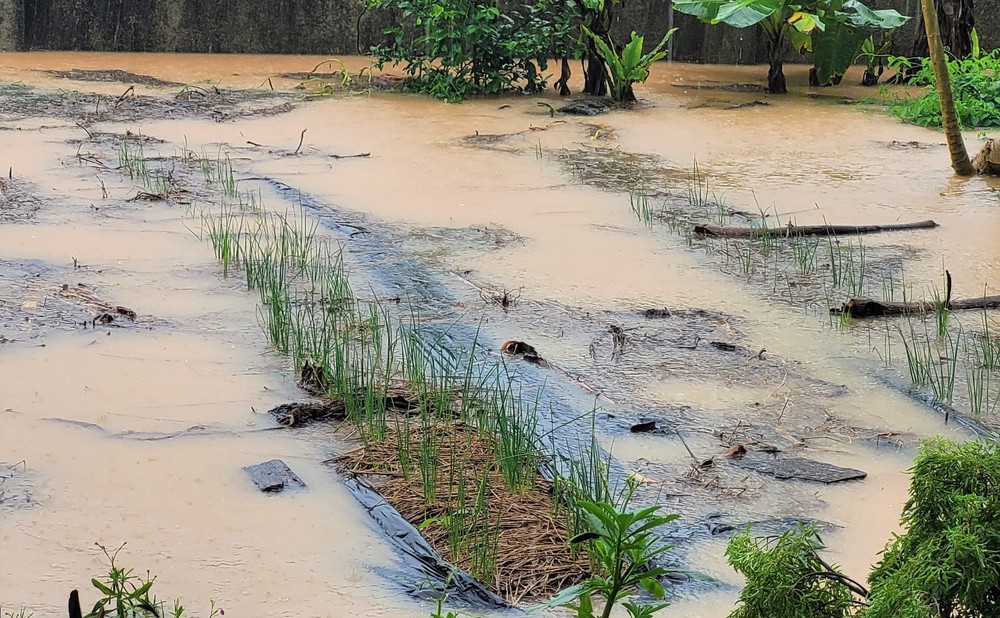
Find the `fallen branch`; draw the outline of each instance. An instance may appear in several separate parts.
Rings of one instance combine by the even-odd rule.
[[[914,223],[852,226],[846,225],[789,226],[772,228],[758,228],[728,227],[712,225],[695,225],[694,234],[705,237],[747,238],[769,235],[777,237],[828,236],[866,234],[891,231],[936,228],[938,224],[933,219]]]
[[[933,302],[885,302],[862,298],[852,298],[840,308],[831,308],[830,313],[835,314],[845,314],[853,318],[863,318],[898,315],[929,313],[936,311],[939,306]],[[1000,296],[985,296],[980,298],[955,300],[945,307],[949,310],[991,309],[1000,308]]]

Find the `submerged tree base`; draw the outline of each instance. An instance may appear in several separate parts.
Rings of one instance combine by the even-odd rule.
[[[1000,176],[1000,151],[995,143],[995,139],[991,138],[985,143],[981,149],[972,160],[972,165],[976,172],[981,175]]]

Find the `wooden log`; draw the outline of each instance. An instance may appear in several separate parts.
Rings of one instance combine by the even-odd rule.
[[[773,228],[756,228],[728,227],[712,225],[695,225],[694,234],[705,237],[747,238],[769,235],[776,237],[829,236],[865,234],[893,231],[936,228],[938,224],[932,220],[928,220],[913,223],[851,226],[847,225],[788,226]]]
[[[840,314],[845,314],[853,318],[865,318],[885,316],[926,313],[934,312],[938,306],[933,302],[886,302],[863,298],[852,298],[840,308],[831,308],[831,313]],[[956,300],[947,303],[948,310],[992,309],[1000,308],[1000,295]]]

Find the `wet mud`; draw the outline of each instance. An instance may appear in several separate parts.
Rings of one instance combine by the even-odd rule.
[[[804,109],[863,126],[839,141],[865,144],[864,156],[917,156],[925,177],[935,168],[936,141],[921,131],[799,97],[760,106],[737,72],[730,83],[676,86],[664,71],[640,92],[651,104],[630,112],[612,110],[595,123],[549,113],[558,100],[471,101],[458,108],[400,95],[305,100],[291,83],[275,92],[200,85],[162,93],[59,92],[18,83],[0,88],[0,137],[39,147],[39,156],[17,162],[0,195],[0,384],[10,402],[0,421],[19,446],[0,458],[27,462],[0,474],[0,539],[19,557],[17,570],[0,574],[0,603],[26,604],[95,572],[94,537],[129,540],[140,554],[168,553],[147,566],[188,595],[231,600],[230,608],[303,616],[325,606],[366,615],[427,615],[398,591],[420,595],[420,581],[448,579],[437,552],[409,553],[422,542],[411,528],[404,544],[378,524],[385,503],[370,488],[339,479],[323,462],[356,446],[327,408],[281,408],[303,395],[290,368],[264,345],[252,296],[220,269],[190,227],[218,190],[192,153],[224,153],[239,185],[279,212],[301,206],[342,249],[356,289],[414,311],[428,351],[444,369],[461,367],[468,353],[485,363],[501,358],[503,341],[523,342],[541,363],[521,351],[507,358],[511,373],[524,392],[542,392],[539,431],[550,443],[555,467],[579,454],[580,442],[594,427],[618,477],[642,478],[641,498],[683,516],[663,537],[676,545],[671,564],[712,574],[718,583],[677,581],[677,606],[705,598],[695,615],[724,616],[739,584],[721,560],[725,536],[751,523],[762,533],[777,533],[801,520],[817,521],[848,572],[861,577],[896,526],[914,445],[928,434],[967,435],[875,378],[900,372],[868,357],[881,334],[830,323],[824,306],[835,300],[815,274],[794,273],[795,249],[692,239],[687,232],[696,222],[726,222],[877,223],[924,211],[943,223],[941,231],[865,242],[865,282],[905,275],[926,282],[974,211],[981,236],[970,231],[968,281],[990,280],[999,268],[989,234],[999,224],[986,208],[988,194],[939,180],[916,183],[891,158],[880,161],[917,195],[904,210],[884,200],[854,220],[857,204],[882,174],[855,162],[833,165],[808,144],[787,153],[778,109]],[[241,468],[282,458],[308,487],[270,498],[258,493]],[[124,137],[142,142],[146,159],[170,181],[162,193],[130,177],[118,153]],[[122,495],[143,495],[122,518],[88,517],[42,543],[42,532],[83,508],[112,510]],[[859,469],[867,478],[830,483],[802,471],[805,461],[826,472]],[[247,533],[277,520],[296,523],[285,538],[270,540]],[[768,144],[782,155],[754,157],[758,124],[777,131]],[[832,244],[815,271],[826,273],[848,255]],[[133,471],[107,488],[94,483],[108,468]],[[763,173],[771,179],[756,205],[746,192]],[[54,551],[78,551],[55,573],[48,569]],[[692,176],[693,154],[706,163],[707,189]],[[637,219],[642,199],[655,200],[650,226]],[[665,114],[685,114],[671,123],[673,143],[659,126]],[[213,563],[229,566],[217,576],[190,575]],[[37,377],[66,376],[55,393]],[[176,72],[148,70],[155,80],[174,81]],[[477,597],[475,582],[451,582]],[[781,171],[790,158],[802,164],[795,173]],[[816,192],[799,195],[803,176]],[[82,85],[92,74],[64,75]]]
[[[213,85],[204,87],[195,85],[184,86],[171,97],[135,93],[134,87],[123,88],[119,95],[102,94],[65,90],[59,92],[45,91],[20,84],[4,84],[0,89],[0,115],[7,120],[23,120],[31,118],[59,118],[71,120],[83,125],[110,121],[133,122],[153,119],[172,118],[209,117],[218,123],[265,115],[282,114],[293,109],[300,97],[293,94],[259,90],[243,90],[221,89]]]

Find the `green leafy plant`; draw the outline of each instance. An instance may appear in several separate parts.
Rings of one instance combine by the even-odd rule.
[[[117,617],[134,616],[159,616],[155,598],[149,595],[155,578],[143,577],[134,574],[133,570],[119,567],[116,563],[116,558],[125,545],[124,543],[111,553],[104,545],[96,544],[110,561],[110,571],[103,581],[92,577],[91,584],[104,596],[96,602],[90,615],[95,616],[113,615]]]
[[[108,575],[103,579],[92,578],[91,583],[103,596],[95,603],[91,612],[85,618],[111,617],[118,618],[159,618],[165,615],[164,603],[150,594],[156,577],[135,575],[133,570],[120,567],[116,561],[119,553],[125,546],[125,542],[112,552],[98,542],[96,543],[110,562]],[[170,615],[176,618],[182,618],[185,614],[185,608],[175,599]],[[208,618],[222,616],[226,613],[212,601]]]
[[[732,538],[725,553],[731,565],[747,578],[738,606],[729,618],[849,618],[987,618],[1000,615],[1000,445],[994,435],[988,442],[957,443],[940,438],[924,442],[913,465],[910,495],[901,516],[907,532],[890,540],[879,563],[868,576],[870,590],[851,579],[818,556],[823,544],[814,526],[801,526],[778,537],[752,539],[749,530]]]
[[[984,54],[974,45],[972,54],[966,59],[952,59],[947,63],[958,121],[963,129],[991,127],[1000,127],[1000,48]],[[921,59],[918,68],[911,59],[900,57],[889,57],[889,67],[901,70],[914,69],[907,83],[912,86],[926,85],[922,94],[914,97],[883,93],[884,100],[889,104],[889,111],[905,122],[922,126],[942,127],[941,108],[936,88],[932,65],[929,58]]]
[[[772,93],[783,93],[787,91],[783,69],[782,55],[785,42],[789,40],[798,53],[812,52],[815,58],[816,78],[820,85],[826,85],[845,72],[858,56],[861,45],[871,29],[895,29],[909,20],[894,10],[873,10],[857,0],[802,0],[798,2],[786,0],[675,0],[673,8],[712,24],[724,23],[733,27],[742,28],[759,25],[765,33],[769,58],[768,91]]]
[[[912,618],[928,616],[944,618],[985,618],[1000,615],[1000,448],[996,442],[971,442],[961,445],[939,438],[924,443],[914,463],[909,498],[904,506],[901,520],[908,530],[888,543],[880,563],[869,576],[870,587],[869,606],[863,613],[864,618]]]
[[[835,567],[824,562],[818,553],[824,547],[815,526],[800,526],[775,537],[752,538],[750,527],[731,539],[726,550],[726,556],[731,566],[746,577],[746,583],[736,608],[728,618],[842,618],[853,604],[852,590],[843,583],[844,577]]]
[[[647,507],[636,511],[629,511],[628,507],[639,484],[636,480],[628,479],[619,506],[609,502],[578,501],[577,505],[590,530],[571,538],[570,544],[589,543],[588,555],[595,566],[595,574],[582,583],[563,590],[542,607],[566,607],[576,612],[577,618],[596,618],[592,597],[596,595],[604,601],[603,611],[599,614],[601,618],[609,618],[613,608],[622,598],[640,588],[657,600],[655,604],[641,604],[629,601],[621,604],[631,618],[648,618],[669,604],[662,601],[666,594],[658,578],[668,573],[667,569],[653,565],[655,558],[670,550],[672,546],[658,544],[652,530],[677,519],[678,515],[659,515],[660,506]]]
[[[597,51],[608,67],[607,81],[611,98],[617,102],[632,102],[636,100],[633,90],[633,84],[645,82],[649,75],[649,69],[652,64],[666,56],[664,49],[676,28],[668,31],[652,51],[643,54],[644,37],[638,35],[633,31],[629,42],[619,52],[612,41],[607,43],[583,25],[582,30],[592,41]]]
[[[892,46],[892,41],[890,37],[891,31],[886,31],[881,43],[876,49],[876,41],[872,35],[865,38],[861,45],[859,54],[856,60],[863,58],[866,62],[866,68],[862,80],[862,85],[867,86],[873,86],[877,85],[879,80],[884,72],[889,52]]]
[[[544,89],[548,78],[544,73],[549,58],[559,55],[560,47],[570,29],[572,14],[565,5],[554,0],[538,0],[534,3],[518,4],[503,8],[496,2],[477,0],[369,0],[369,6],[394,10],[402,14],[401,23],[386,30],[389,42],[371,48],[379,70],[385,65],[401,63],[407,76],[405,87],[448,101],[457,102],[474,95],[490,95],[509,91],[538,92]]]

